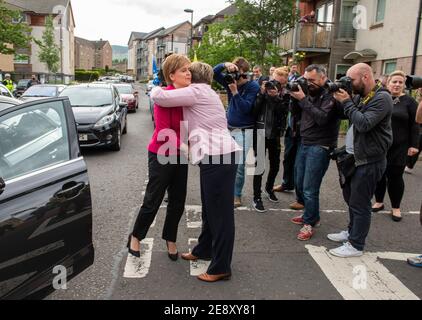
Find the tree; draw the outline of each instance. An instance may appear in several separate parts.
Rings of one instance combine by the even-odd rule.
[[[12,21],[19,21],[22,17],[20,12],[6,8],[3,0],[0,0],[0,53],[3,54],[10,55],[15,54],[17,48],[23,48],[28,47],[31,40],[30,34],[31,30],[26,24],[22,23],[16,23]]]
[[[228,0],[237,7],[237,13],[227,19],[227,23],[232,33],[238,36],[248,48],[251,52],[253,62],[262,65],[269,65],[275,63],[280,62],[280,54],[283,50],[273,44],[274,40],[279,38],[285,31],[293,27],[298,17],[297,11],[295,8],[295,0]]]
[[[58,67],[60,59],[60,52],[58,47],[55,41],[53,19],[50,15],[46,19],[45,31],[42,36],[42,41],[34,39],[36,43],[41,49],[38,55],[39,61],[46,64],[49,73],[51,72],[55,73],[58,71]]]

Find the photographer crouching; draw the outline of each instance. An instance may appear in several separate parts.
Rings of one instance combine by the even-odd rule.
[[[259,90],[259,85],[254,81],[248,81],[248,73],[250,66],[246,59],[239,57],[234,60],[233,63],[228,62],[217,65],[214,69],[214,80],[223,86],[227,90],[229,103],[227,112],[228,126],[232,136],[238,144],[243,150],[239,159],[238,168],[235,185],[235,199],[234,203],[235,207],[240,207],[242,204],[241,200],[243,187],[245,182],[245,167],[246,157],[252,145],[253,139],[253,130],[255,126],[255,118],[252,111]]]
[[[288,72],[283,68],[277,68],[273,74],[273,80],[261,82],[261,90],[257,97],[253,112],[256,118],[256,130],[254,134],[254,150],[256,158],[261,157],[265,160],[265,154],[258,154],[262,150],[258,150],[258,143],[265,143],[265,151],[268,151],[270,168],[264,193],[272,203],[278,203],[278,200],[273,191],[274,184],[280,167],[281,143],[280,141],[285,131],[288,111],[290,100],[290,96],[285,88],[288,81]],[[258,169],[254,176],[254,193],[253,206],[256,211],[261,212],[266,212],[262,201],[261,193],[262,193],[261,187],[263,174],[262,170]]]
[[[301,133],[301,142],[295,164],[295,179],[297,202],[291,205],[292,209],[304,205],[304,211],[303,215],[293,218],[292,223],[299,225],[304,225],[297,236],[297,240],[308,241],[314,234],[314,228],[319,225],[320,217],[319,197],[321,184],[330,163],[330,154],[337,144],[340,122],[337,103],[332,94],[327,88],[328,80],[325,68],[318,65],[311,65],[306,68],[304,76],[293,83],[289,83],[290,94],[293,99],[292,104],[292,114],[301,113],[300,129]]]
[[[343,105],[345,115],[349,118],[351,126],[346,137],[346,154],[353,156],[354,163],[350,163],[344,172],[339,174],[344,176],[343,191],[344,198],[349,207],[350,222],[348,230],[335,234],[328,235],[328,239],[345,245],[329,251],[332,255],[344,258],[362,256],[365,245],[365,241],[370,229],[371,219],[371,200],[374,195],[377,184],[381,179],[385,171],[387,164],[386,156],[393,140],[391,122],[393,103],[390,93],[374,80],[373,71],[369,65],[362,63],[355,65],[348,70],[347,75],[351,82],[353,93],[357,95],[353,101],[351,95],[342,89],[334,94],[335,99]]]

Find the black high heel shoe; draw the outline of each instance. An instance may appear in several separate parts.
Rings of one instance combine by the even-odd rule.
[[[133,255],[135,257],[140,258],[140,251],[135,251],[131,249],[131,245],[132,235],[129,235],[127,246],[129,254]]]
[[[173,261],[177,261],[178,259],[178,252],[174,253],[176,254],[170,254],[172,253],[168,252],[168,257]],[[168,243],[168,241],[166,241],[167,250],[169,250]]]

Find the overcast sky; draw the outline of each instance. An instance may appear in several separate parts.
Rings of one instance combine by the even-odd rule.
[[[226,0],[114,0],[71,0],[76,24],[75,35],[90,40],[98,40],[101,38],[108,41],[113,45],[127,45],[131,31],[142,32],[149,32],[161,27],[167,28],[187,20],[191,20],[191,14],[183,11],[187,8],[194,10],[194,24],[202,18],[208,15],[215,14],[230,5]]]

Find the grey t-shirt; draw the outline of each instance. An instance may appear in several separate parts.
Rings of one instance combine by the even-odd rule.
[[[354,154],[354,127],[352,124],[348,131],[346,137],[346,152],[349,154]]]

